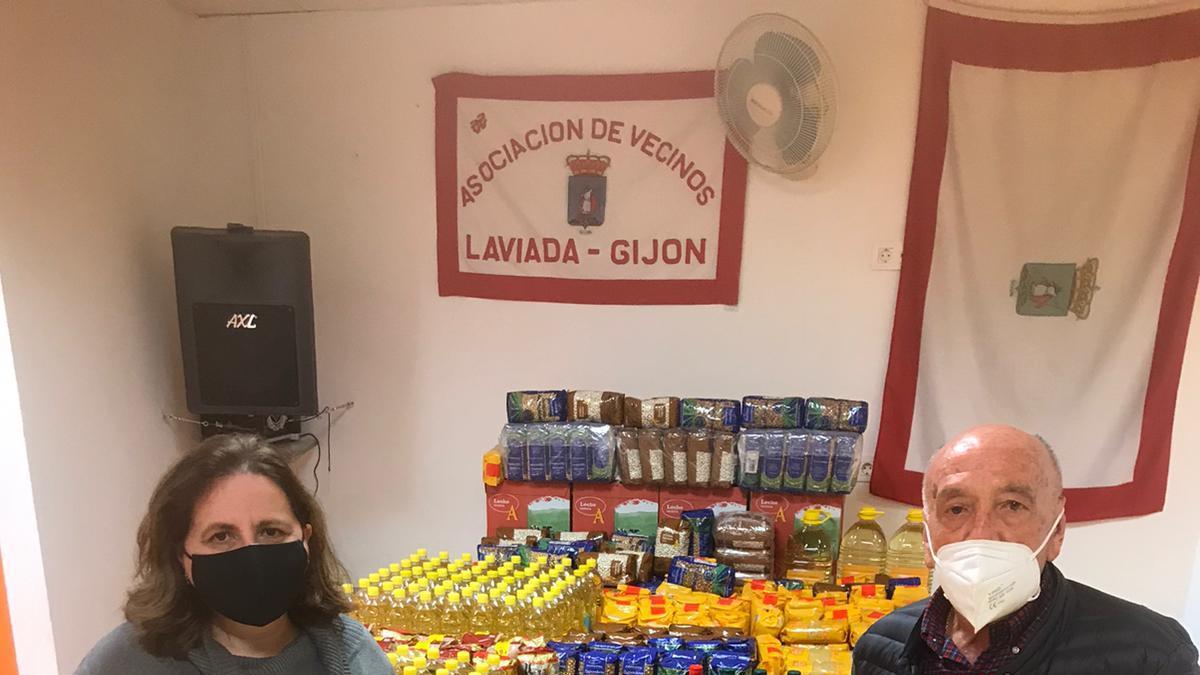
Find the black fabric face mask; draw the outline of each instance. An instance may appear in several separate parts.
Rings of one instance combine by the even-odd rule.
[[[267,625],[285,614],[302,592],[308,557],[302,540],[281,544],[251,545],[218,554],[204,555],[188,555],[192,562],[192,584],[210,609],[238,623],[259,627]]]

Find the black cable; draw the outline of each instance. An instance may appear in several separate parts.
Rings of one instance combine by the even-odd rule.
[[[314,496],[316,496],[319,491],[319,479],[317,471],[321,461],[322,453],[322,446],[318,436],[310,432],[306,432],[299,434],[298,438],[311,437],[316,444],[318,454],[316,462],[313,467],[314,489]]]

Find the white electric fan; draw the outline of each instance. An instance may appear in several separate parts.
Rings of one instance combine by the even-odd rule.
[[[794,178],[808,174],[829,143],[836,115],[836,83],[828,54],[814,35],[795,19],[779,14],[759,14],[749,18],[736,27],[720,51],[715,77],[715,95],[729,140],[747,160],[772,172]]]

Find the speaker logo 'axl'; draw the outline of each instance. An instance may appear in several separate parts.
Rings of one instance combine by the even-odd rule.
[[[238,313],[233,313],[226,322],[226,328],[239,329],[257,329],[256,325],[257,315],[253,313],[242,314]]]

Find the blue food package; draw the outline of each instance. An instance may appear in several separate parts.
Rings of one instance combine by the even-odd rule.
[[[784,473],[782,484],[783,490],[791,492],[802,492],[806,489],[808,461],[808,447],[809,434],[804,431],[789,431],[785,432],[784,447],[785,456]]]
[[[724,646],[723,641],[710,639],[694,639],[685,641],[685,648],[695,650],[710,655]]]
[[[617,643],[604,641],[596,641],[598,642],[593,642],[588,645],[590,651],[598,651],[614,653],[620,653],[624,648]]]
[[[513,423],[562,422],[567,420],[567,396],[565,390],[528,390],[508,392],[506,396],[506,406],[508,421]]]
[[[606,425],[584,425],[588,433],[588,441],[590,460],[589,479],[593,481],[612,482],[615,476],[615,435],[610,427]]]
[[[530,424],[526,433],[527,443],[527,472],[528,480],[535,481],[544,481],[548,479],[548,458],[550,431],[547,425],[537,424]]]
[[[717,650],[710,655],[707,672],[711,675],[750,675],[753,659],[749,654],[728,650]]]
[[[580,657],[583,647],[582,643],[547,641],[547,647],[556,653],[558,661],[558,671],[559,675],[579,675],[580,663]]]
[[[766,435],[763,431],[743,431],[738,437],[738,450],[741,462],[739,484],[742,488],[754,490],[760,487],[761,460],[765,452]]]
[[[655,675],[655,663],[657,659],[657,651],[651,647],[641,647],[633,646],[625,649],[620,656],[620,675]]]
[[[851,431],[864,434],[868,420],[868,405],[865,401],[820,397],[806,400],[804,427],[811,429],[833,431]]]
[[[726,640],[725,649],[731,652],[741,653],[753,656],[757,654],[756,640],[752,637],[746,637],[744,638],[730,638]]]
[[[581,654],[581,675],[617,675],[620,661],[619,646],[617,652],[598,648],[599,643],[592,643],[588,651]]]
[[[833,444],[832,475],[830,485],[830,492],[842,494],[849,494],[856,484],[859,459],[861,452],[862,436],[854,432],[832,432]]]
[[[704,665],[705,655],[701,652],[688,649],[680,649],[670,652],[662,653],[659,658],[658,675],[686,675],[692,665]]]
[[[504,427],[501,433],[500,443],[504,451],[504,475],[506,480],[514,480],[518,481],[525,480],[527,475],[527,465],[526,461],[528,430],[524,425],[509,424]]]
[[[554,424],[549,426],[548,452],[548,479],[552,481],[570,481],[570,431],[567,425]]]
[[[538,544],[537,550],[548,553],[553,556],[568,556],[573,560],[577,557],[579,553],[596,551],[598,547],[596,539],[585,539],[573,541],[544,540]]]
[[[714,537],[715,515],[711,509],[698,509],[681,512],[680,519],[691,531],[691,536],[689,554],[693,556],[706,557],[712,557],[715,553],[715,541]]]
[[[762,490],[778,491],[782,488],[784,457],[785,435],[781,432],[767,432],[765,436],[764,454],[762,460],[762,469],[760,479],[760,486]]]
[[[801,397],[781,397],[747,396],[742,399],[741,418],[742,428],[798,428],[804,423],[805,399]]]
[[[688,429],[706,429],[712,431],[718,431],[737,432],[740,425],[741,409],[741,404],[737,401],[726,399],[709,399],[687,398],[680,400],[680,427]]]
[[[568,436],[569,440],[569,454],[568,477],[571,482],[585,482],[590,480],[592,458],[590,445],[591,435],[589,429],[584,425],[574,425],[569,428]]]
[[[678,556],[672,559],[666,579],[671,583],[684,586],[696,591],[711,593],[726,597],[732,594],[735,580],[734,569],[728,566],[711,561],[688,556]]]
[[[682,649],[684,645],[684,641],[682,637],[674,636],[665,636],[663,637],[649,638],[648,641],[649,646],[653,647],[660,652],[669,652]]]
[[[809,492],[820,493],[827,493],[830,487],[832,463],[832,437],[827,433],[813,432],[808,435],[808,476],[805,489]]]
[[[485,559],[488,555],[493,555],[498,560],[506,560],[515,555],[519,555],[521,547],[513,545],[479,544],[477,547],[477,559],[481,561]]]

